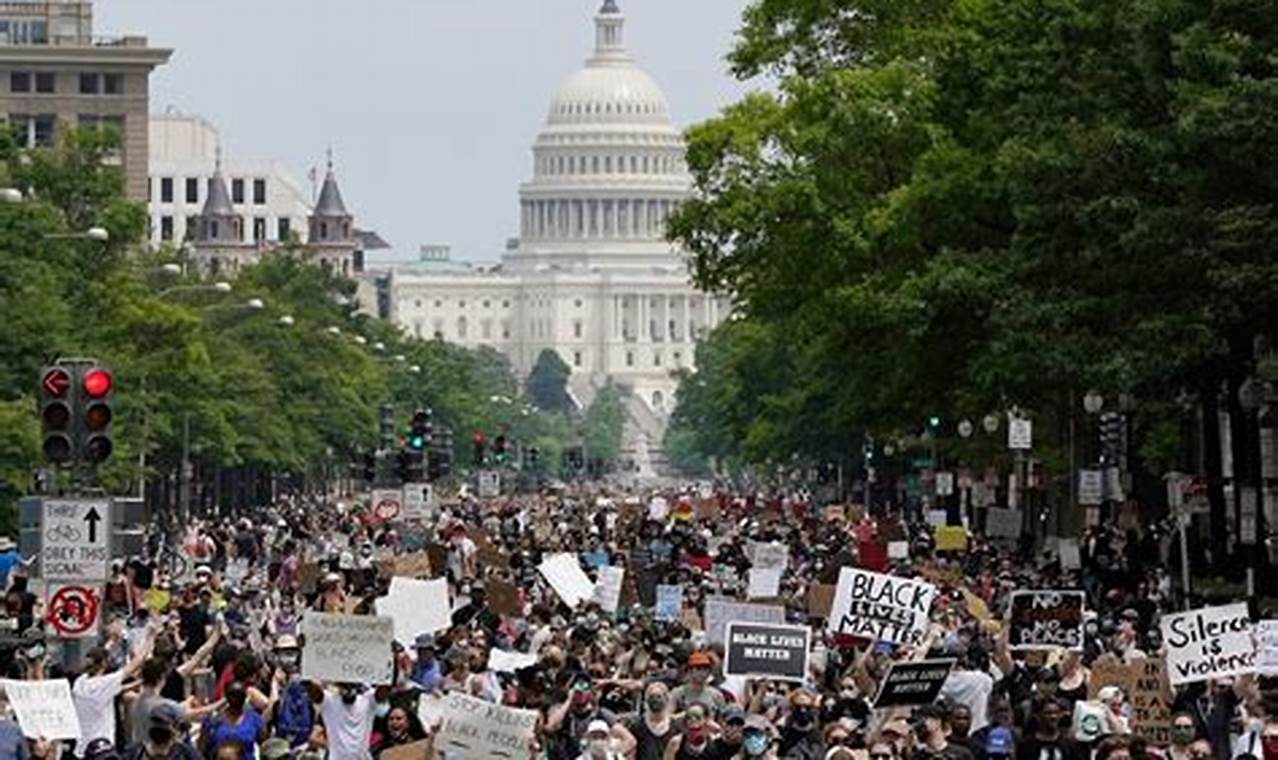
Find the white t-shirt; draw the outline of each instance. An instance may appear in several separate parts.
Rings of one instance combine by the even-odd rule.
[[[969,736],[989,724],[988,711],[989,700],[994,684],[994,678],[987,673],[971,670],[954,670],[944,683],[939,696],[950,702],[956,702],[968,706],[971,714],[971,727]]]
[[[114,699],[121,693],[124,679],[124,670],[117,670],[105,675],[97,676],[82,676],[75,681],[72,687],[72,698],[81,729],[81,740],[77,743],[74,754],[81,758],[89,742],[98,738],[105,738],[115,742],[116,725]]]
[[[331,690],[325,694],[320,708],[328,740],[330,760],[367,760],[371,758],[370,738],[375,716],[375,699],[372,691],[366,691],[359,695],[353,704],[348,705],[342,701],[340,694]]]

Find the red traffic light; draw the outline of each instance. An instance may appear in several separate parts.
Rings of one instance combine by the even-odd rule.
[[[41,387],[45,394],[54,398],[63,398],[66,394],[71,382],[69,373],[65,370],[60,368],[53,368],[46,371],[43,375],[41,381]]]
[[[85,373],[82,380],[83,390],[92,398],[101,398],[111,393],[113,380],[111,374],[105,370],[98,368],[94,368]]]

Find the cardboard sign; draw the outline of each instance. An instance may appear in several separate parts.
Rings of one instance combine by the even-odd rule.
[[[380,760],[429,760],[436,755],[433,750],[432,742],[429,738],[414,742],[387,748],[379,753]]]
[[[396,576],[392,578],[388,595],[376,600],[375,608],[378,615],[391,618],[394,622],[394,634],[396,640],[407,647],[412,647],[417,636],[423,633],[434,633],[451,627],[451,607],[447,580],[443,578],[426,581]]]
[[[675,622],[680,618],[683,602],[683,595],[684,591],[682,585],[656,585],[656,602],[654,616],[656,620],[666,622]]]
[[[1061,538],[1058,543],[1059,560],[1062,570],[1076,570],[1081,569],[1081,559],[1080,546],[1077,539],[1069,539]]]
[[[303,594],[310,595],[316,593],[319,580],[322,574],[321,569],[318,564],[310,562],[299,564],[298,577],[298,583],[299,589]]]
[[[1256,625],[1256,659],[1255,666],[1257,675],[1270,676],[1278,675],[1278,620],[1261,620]]]
[[[1166,648],[1166,659],[1170,683],[1174,686],[1214,678],[1253,673],[1256,656],[1252,640],[1253,628],[1245,602],[1228,605],[1202,608],[1182,613],[1164,615],[1160,621],[1162,635]]]
[[[508,570],[511,568],[509,556],[505,552],[493,545],[477,546],[476,559],[481,566],[504,570]]]
[[[395,558],[392,563],[393,567],[393,576],[409,578],[430,578],[433,574],[433,567],[428,553],[422,552],[403,555]]]
[[[599,569],[597,582],[592,593],[592,600],[599,605],[602,611],[608,614],[615,614],[622,594],[625,571],[624,567],[604,566]]]
[[[395,622],[390,617],[352,616],[306,611],[301,629],[305,637],[302,652],[302,676],[308,680],[375,685],[388,685],[392,682],[393,666],[392,646]]]
[[[833,584],[822,584],[816,583],[809,587],[807,598],[809,617],[823,619],[828,616],[833,603],[837,587]]]
[[[523,760],[527,758],[539,715],[537,711],[511,708],[473,698],[454,690],[444,697],[442,722],[437,739],[437,746],[449,756],[466,759],[497,758],[508,760]]]
[[[835,598],[826,628],[833,633],[899,644],[917,644],[928,626],[931,605],[937,593],[937,588],[929,583],[846,567],[841,569]]]
[[[500,615],[515,617],[522,615],[523,611],[517,587],[510,583],[494,579],[485,580],[485,594],[489,608]]]
[[[1113,684],[1121,688],[1130,707],[1129,719],[1133,732],[1146,737],[1156,743],[1166,745],[1170,740],[1172,716],[1172,694],[1164,662],[1160,659],[1151,657],[1127,663],[1123,663],[1114,659],[1108,662],[1097,661],[1091,668],[1089,682],[1089,697],[1094,700],[1102,687]]]
[[[935,659],[931,660],[893,662],[887,674],[881,683],[873,704],[875,709],[890,707],[929,704],[935,701],[944,683],[952,671],[955,661],[951,659]]]
[[[1020,510],[997,508],[988,508],[986,512],[985,532],[988,537],[993,538],[1018,539],[1021,534],[1022,516]]]
[[[721,510],[718,500],[711,498],[700,498],[694,505],[694,515],[697,520],[716,521],[720,518]]]
[[[939,526],[934,528],[935,545],[936,551],[965,551],[967,547],[967,528],[961,526]]]
[[[1082,651],[1084,642],[1084,612],[1085,594],[1081,591],[1035,591],[1013,591],[1010,602],[1009,643],[1012,651],[1061,647],[1073,651]]]
[[[992,616],[986,602],[981,598],[966,588],[961,588],[960,592],[964,600],[965,607],[969,614],[981,622],[985,622],[991,620]]]
[[[707,597],[704,606],[704,619],[707,643],[712,644],[721,644],[725,642],[725,629],[728,622],[749,622],[771,624],[785,624],[785,610],[782,606],[742,603],[723,597]]]
[[[579,565],[576,554],[562,553],[549,556],[539,565],[539,572],[556,593],[569,607],[574,608],[581,602],[591,600],[594,590],[594,585]]]
[[[779,567],[767,568],[760,568],[756,567],[750,569],[747,597],[751,599],[769,599],[778,597],[780,593],[780,586],[783,569]]]
[[[0,685],[13,709],[24,736],[32,739],[43,738],[51,740],[79,740],[81,736],[80,724],[71,695],[69,682],[65,679],[34,681],[0,680]]]
[[[448,556],[449,552],[448,547],[440,544],[433,544],[426,547],[426,552],[432,567],[442,572],[448,565]]]
[[[724,674],[730,676],[800,681],[806,680],[811,634],[811,630],[808,626],[772,625],[737,622],[727,623]]]

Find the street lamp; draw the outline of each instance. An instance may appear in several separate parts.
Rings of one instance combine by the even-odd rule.
[[[163,274],[169,276],[180,276],[182,273],[182,267],[178,264],[170,262],[163,265],[158,270]]]
[[[282,315],[278,320],[278,325],[285,327],[292,327],[295,323],[295,318],[291,315]]]
[[[212,284],[186,285],[172,287],[159,292],[156,297],[159,298],[164,298],[175,293],[200,291],[213,292],[224,294],[232,292],[233,288],[229,282],[223,281],[219,281]]]
[[[265,305],[263,300],[259,298],[251,298],[244,304],[245,308],[255,311],[260,311],[264,309]]]
[[[1084,396],[1083,401],[1083,408],[1089,414],[1094,415],[1099,413],[1103,408],[1104,404],[1104,400],[1100,393],[1095,390],[1088,390]]]
[[[379,341],[373,344],[372,347],[375,350],[380,352],[386,349],[385,343]]]
[[[961,438],[966,439],[970,438],[974,431],[974,425],[969,419],[963,419],[958,424],[958,432]]]
[[[21,191],[15,188],[7,187],[5,188],[0,188],[0,202],[9,203],[19,203],[23,201],[23,195]]]
[[[982,425],[986,433],[992,435],[998,431],[1000,423],[999,416],[994,413],[990,413],[983,418]]]
[[[408,371],[413,374],[419,374],[421,371],[421,367],[418,365],[411,365],[408,367]]]
[[[109,233],[105,228],[98,226],[88,228],[85,232],[71,233],[52,233],[43,235],[43,239],[50,240],[91,240],[99,242],[107,242],[109,239]]]

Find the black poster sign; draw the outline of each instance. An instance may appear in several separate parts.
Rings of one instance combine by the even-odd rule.
[[[1011,596],[1009,641],[1011,650],[1025,650],[1060,647],[1081,652],[1084,642],[1084,591],[1033,590],[1013,592]]]
[[[724,671],[726,675],[754,678],[792,680],[802,681],[806,678],[811,632],[807,626],[730,622],[726,626],[726,657]]]
[[[930,660],[894,662],[880,686],[874,704],[875,708],[929,704],[936,699],[955,662],[953,659],[934,659]]]

